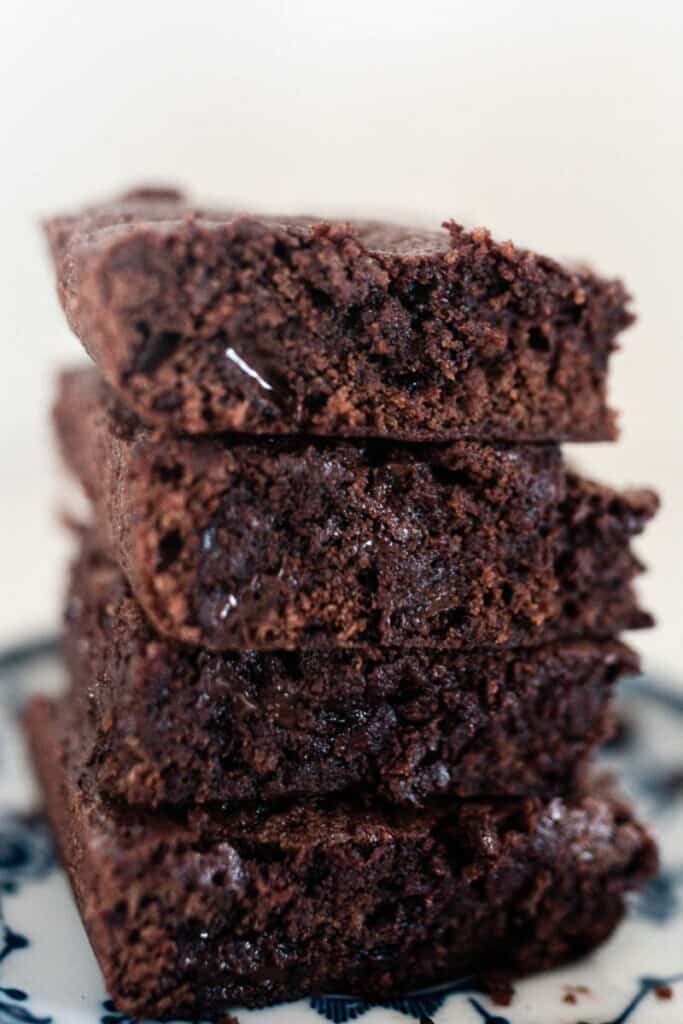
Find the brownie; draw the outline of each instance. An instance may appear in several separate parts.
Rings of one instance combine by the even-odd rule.
[[[381,436],[406,440],[494,439],[511,440],[606,440],[615,437],[615,420],[605,396],[608,361],[618,333],[633,320],[622,284],[492,239],[485,229],[466,230],[450,220],[437,232],[373,222],[324,222],[311,218],[272,217],[198,208],[172,190],[143,189],[75,215],[56,217],[46,223],[62,303],[72,327],[112,387],[144,421],[184,432],[306,433],[339,436]]]
[[[611,695],[620,675],[637,672],[638,660],[625,645],[611,641],[570,641],[529,650],[472,653],[396,648],[330,651],[210,653],[159,638],[147,622],[117,566],[97,550],[86,544],[73,568],[65,621],[65,650],[71,685],[67,699],[75,711],[80,755],[99,788],[111,796],[141,806],[217,801],[271,800],[361,787],[391,802],[421,804],[432,795],[449,794],[460,797],[565,793],[581,778],[587,756],[612,728]]]
[[[622,916],[624,893],[639,886],[655,872],[657,857],[653,841],[622,803],[596,793],[545,802],[538,798],[493,802],[444,801],[424,810],[393,810],[365,801],[313,800],[282,808],[251,807],[230,813],[213,805],[180,813],[139,811],[101,798],[74,762],[67,738],[74,733],[69,721],[60,722],[47,701],[37,698],[28,709],[27,726],[52,825],[110,995],[121,1013],[138,1018],[214,1018],[233,1005],[256,1006],[328,990],[380,997],[460,975],[495,968],[525,973],[577,957],[607,937]]]
[[[609,634],[650,621],[638,608],[630,583],[639,566],[627,543],[654,512],[657,498],[649,491],[617,492],[585,482],[565,470],[557,445],[496,445],[464,441],[420,446],[381,441],[312,441],[306,438],[248,439],[234,435],[194,440],[157,435],[111,402],[93,370],[64,374],[56,409],[57,428],[66,458],[94,502],[98,525],[149,618],[162,635],[213,649],[325,648],[363,644],[442,647],[521,646],[569,634]]]

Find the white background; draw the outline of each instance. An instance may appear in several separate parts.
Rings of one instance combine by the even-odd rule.
[[[180,181],[205,197],[277,212],[382,213],[435,226],[449,216],[561,257],[588,258],[603,271],[623,275],[635,295],[640,324],[625,335],[625,350],[614,363],[612,395],[624,413],[622,442],[576,452],[583,466],[615,482],[653,482],[663,491],[665,509],[639,548],[654,568],[642,591],[663,622],[657,632],[638,638],[651,663],[679,667],[681,649],[683,370],[683,5],[679,2],[476,2],[316,0],[282,3],[253,0],[130,2],[3,0],[0,6],[0,229],[1,378],[0,641],[20,638],[55,623],[67,543],[55,524],[57,476],[47,421],[54,368],[82,357],[59,314],[37,222],[41,215],[143,181]]]

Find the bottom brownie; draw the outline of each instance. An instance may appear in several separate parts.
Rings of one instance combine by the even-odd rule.
[[[519,974],[551,966],[587,951],[608,936],[621,917],[625,892],[642,884],[656,869],[656,849],[651,838],[621,803],[598,794],[544,802],[537,797],[497,802],[445,802],[426,810],[395,810],[339,801],[310,801],[288,809],[251,809],[230,813],[206,807],[186,813],[136,812],[98,797],[73,762],[68,743],[70,727],[46,700],[37,699],[28,707],[27,728],[54,830],[91,941],[117,1008],[133,1017],[218,1016],[234,1005],[255,1006],[331,989],[380,998],[460,974],[505,969]]]

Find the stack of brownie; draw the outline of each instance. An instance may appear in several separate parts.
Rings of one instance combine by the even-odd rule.
[[[559,441],[613,440],[616,426],[605,401],[606,368],[618,334],[631,320],[622,286],[451,224],[434,234],[379,224],[259,217],[191,207],[172,190],[139,190],[109,204],[49,221],[47,228],[65,313],[98,368],[64,373],[55,411],[62,452],[92,502],[92,523],[82,529],[67,602],[65,648],[70,687],[61,701],[34,700],[26,723],[55,834],[93,946],[116,1006],[129,1015],[205,1017],[314,992],[347,991],[379,999],[459,975],[522,974],[578,956],[608,936],[622,914],[625,892],[640,886],[656,866],[655,844],[624,803],[586,769],[592,753],[609,732],[615,683],[638,662],[618,636],[651,620],[638,606],[632,582],[641,568],[629,544],[657,508],[651,491],[615,491],[581,477],[563,462]]]

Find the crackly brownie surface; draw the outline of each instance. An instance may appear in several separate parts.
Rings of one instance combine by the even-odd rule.
[[[72,326],[110,384],[144,420],[187,432],[310,433],[341,436],[382,436],[408,440],[443,440],[463,437],[514,440],[606,440],[615,435],[614,416],[606,406],[605,387],[608,359],[618,333],[632,321],[621,284],[491,239],[485,230],[467,231],[451,221],[433,232],[377,223],[322,223],[310,218],[277,218],[193,208],[178,192],[142,190],[73,216],[56,217],[46,223],[62,303]]]
[[[208,653],[159,638],[148,624],[117,566],[87,544],[74,566],[66,614],[65,651],[71,679],[68,701],[77,709],[77,730],[82,756],[100,789],[139,806],[222,800],[228,802],[325,793],[359,786],[392,802],[419,804],[432,795],[482,796],[564,792],[573,787],[587,756],[611,726],[610,698],[617,678],[637,670],[637,659],[625,645],[611,641],[571,641],[533,649],[492,653],[389,648],[370,651]]]
[[[545,802],[537,798],[494,803],[445,801],[427,810],[392,811],[371,803],[314,800],[279,810],[257,807],[231,813],[210,808],[194,808],[186,814],[140,813],[100,798],[71,762],[66,738],[73,730],[53,717],[50,703],[37,699],[28,710],[27,725],[52,824],[91,941],[118,1010],[138,1018],[216,1016],[231,1005],[259,1005],[315,992],[342,991],[380,997],[473,971],[505,967],[521,973],[550,966],[577,956],[606,938],[622,915],[624,892],[642,884],[656,869],[654,842],[621,803],[595,794]]]
[[[650,491],[613,492],[567,473],[556,445],[504,446],[461,441],[443,445],[404,446],[398,443],[219,438],[196,441],[155,435],[108,401],[94,371],[65,373],[56,409],[57,426],[65,456],[95,504],[98,523],[147,615],[162,634],[213,649],[324,648],[365,644],[447,647],[534,645],[555,636],[614,633],[649,622],[638,609],[629,581],[639,568],[627,542],[653,514],[657,500]]]

